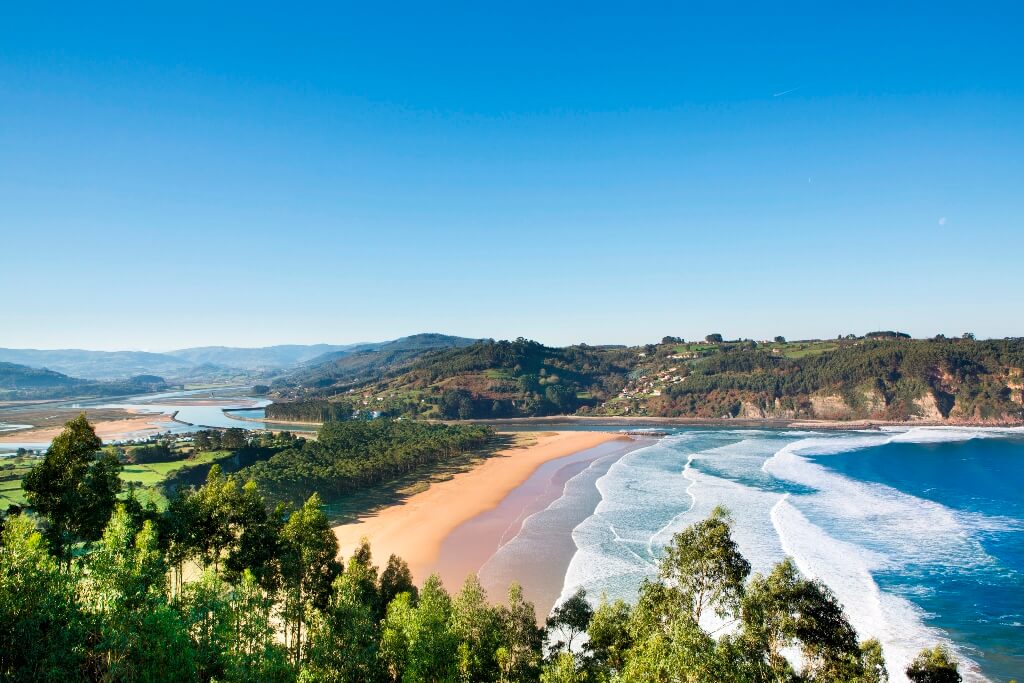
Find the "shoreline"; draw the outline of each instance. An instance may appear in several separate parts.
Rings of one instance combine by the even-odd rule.
[[[594,513],[602,497],[596,482],[624,457],[657,443],[659,439],[642,437],[627,441],[612,441],[541,465],[529,479],[509,494],[496,508],[480,514],[455,529],[443,542],[439,567],[443,577],[446,570],[456,576],[475,572],[493,602],[499,602],[513,582],[520,583],[525,598],[534,604],[540,620],[550,613],[563,591],[566,575],[577,548],[573,535],[574,528]]]
[[[567,415],[559,416],[508,418],[484,420],[442,421],[450,424],[467,423],[490,424],[496,427],[573,424],[601,426],[652,425],[703,426],[721,428],[726,427],[776,429],[861,430],[885,427],[952,427],[993,428],[1024,427],[1024,422],[956,421],[915,420],[893,421],[871,419],[837,420],[810,418],[711,418],[623,416],[619,417]]]
[[[449,420],[423,420],[429,422],[448,424],[481,424],[495,426],[499,432],[502,427],[553,426],[572,424],[600,426],[662,425],[752,428],[779,429],[858,430],[886,427],[954,427],[993,428],[1024,427],[1024,421],[944,420],[907,420],[903,421],[871,419],[842,420],[810,418],[706,418],[672,417],[608,416],[561,415],[486,419]],[[293,421],[277,419],[230,417],[234,419],[287,425],[322,426],[324,422]]]
[[[167,430],[173,422],[182,422],[175,419],[177,412],[171,415],[161,413],[147,415],[136,413],[134,417],[127,417],[119,419],[97,421],[93,425],[97,435],[105,442],[122,440],[126,438],[139,438],[145,431],[156,435]],[[51,441],[65,428],[61,425],[40,427],[4,432],[0,436],[0,445],[9,444]]]
[[[413,495],[400,503],[364,514],[359,521],[333,527],[342,557],[350,555],[364,537],[368,539],[377,564],[382,567],[392,553],[407,561],[416,583],[422,583],[431,573],[444,569],[442,578],[448,591],[457,592],[467,574],[475,573],[490,556],[482,557],[478,546],[467,553],[456,547],[442,558],[444,542],[460,527],[496,509],[545,464],[584,452],[610,442],[643,444],[623,435],[611,432],[554,431],[529,434],[535,440],[502,450],[468,471],[462,472],[445,481],[432,483],[427,490]],[[480,537],[475,537],[472,545],[479,546]],[[504,599],[504,594],[490,596],[494,599]]]

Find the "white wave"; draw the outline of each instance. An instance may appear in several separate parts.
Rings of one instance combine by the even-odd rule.
[[[891,680],[895,683],[906,681],[905,670],[918,651],[942,641],[956,653],[965,666],[964,681],[987,681],[975,664],[965,657],[940,631],[924,624],[924,612],[906,599],[880,590],[872,576],[872,571],[888,565],[889,559],[833,537],[807,519],[785,496],[771,510],[771,519],[786,553],[792,557],[803,574],[811,578],[818,578],[830,588],[843,605],[849,619],[861,638],[876,637],[882,644]]]
[[[647,547],[652,527],[657,528],[693,504],[686,490],[692,482],[681,474],[681,453],[675,449],[693,438],[692,433],[668,437],[655,444],[632,452],[617,461],[595,483],[601,498],[593,513],[573,530],[572,537],[577,549],[565,574],[560,602],[582,585],[594,599],[604,592],[613,598],[634,599],[641,580],[655,573],[656,565]]]
[[[844,605],[861,637],[877,637],[883,644],[893,681],[903,680],[904,667],[921,648],[943,640],[943,633],[924,624],[925,614],[908,599],[879,589],[871,573],[883,570],[916,570],[923,566],[990,567],[993,561],[972,533],[979,528],[998,528],[1003,520],[963,513],[882,485],[843,476],[803,456],[835,454],[893,443],[931,443],[1022,434],[1020,429],[901,427],[825,433],[734,430],[674,435],[619,459],[595,484],[602,497],[593,514],[572,530],[576,551],[565,574],[560,602],[582,585],[593,600],[603,593],[634,602],[640,581],[654,576],[662,549],[675,532],[707,516],[716,505],[728,506],[734,519],[734,540],[755,571],[766,572],[786,555],[793,555],[802,571],[827,583]],[[985,681],[976,664],[960,652],[965,681]],[[785,496],[784,489],[809,491]]]
[[[904,680],[903,671],[916,652],[941,640],[953,650],[957,649],[942,633],[923,624],[923,613],[905,598],[878,589],[871,571],[892,570],[912,571],[919,566],[951,566],[966,569],[992,567],[995,561],[970,532],[979,528],[999,528],[1002,520],[961,512],[880,484],[855,480],[837,473],[803,456],[839,453],[893,442],[924,443],[989,437],[991,430],[915,428],[870,435],[807,438],[782,447],[761,469],[779,479],[813,489],[813,494],[785,498],[772,511],[772,520],[787,553],[792,554],[803,572],[822,579],[837,594],[862,637],[878,637],[883,645],[893,680]],[[966,669],[965,680],[986,681],[975,663],[960,653]],[[839,540],[821,525],[847,539],[857,539],[854,543]]]
[[[817,520],[828,520],[848,538],[857,537],[863,546],[891,558],[898,558],[899,564],[952,564],[956,566],[990,566],[994,561],[969,531],[985,526],[998,527],[1002,522],[979,515],[961,513],[935,502],[919,498],[881,484],[858,481],[836,473],[804,457],[799,453],[836,453],[863,447],[865,437],[848,437],[844,448],[843,439],[805,439],[785,446],[763,464],[762,469],[778,479],[805,486],[816,491],[814,495],[802,497],[800,507]]]
[[[736,538],[741,550],[757,570],[764,570],[783,557],[767,513],[781,494],[761,490],[700,471],[692,466],[697,458],[720,463],[733,460],[744,460],[747,469],[755,471],[762,460],[775,451],[777,440],[751,439],[735,441],[736,436],[751,436],[738,429],[728,443],[687,454],[680,448],[686,441],[665,439],[658,445],[636,451],[619,460],[596,483],[602,497],[593,514],[573,530],[573,537],[577,550],[566,573],[560,602],[582,585],[595,600],[602,592],[633,602],[641,579],[656,576],[657,561],[673,534],[708,515],[717,504],[728,507],[735,521]]]

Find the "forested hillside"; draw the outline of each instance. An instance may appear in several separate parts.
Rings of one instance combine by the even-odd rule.
[[[388,342],[354,346],[350,349],[327,353],[311,360],[307,365],[275,381],[273,388],[277,396],[326,396],[353,384],[373,379],[409,366],[418,358],[430,352],[443,349],[464,347],[473,344],[475,340],[439,334],[426,333],[405,337]]]
[[[453,426],[383,420],[328,423],[321,428],[315,441],[304,441],[246,469],[247,476],[253,480],[276,501],[301,502],[316,492],[328,500],[335,500],[348,493],[362,490],[408,473],[418,468],[437,463],[474,449],[480,449],[494,433],[488,427],[463,425]]]
[[[469,346],[428,353],[393,364],[384,359],[339,384],[332,379],[322,387],[295,390],[267,409],[273,419],[317,422],[344,419],[366,413],[448,419],[485,419],[550,415],[640,416],[701,418],[875,420],[924,420],[943,423],[1003,424],[1024,422],[1024,339],[988,340],[936,338],[918,341],[898,332],[876,332],[860,337],[805,341],[725,341],[715,334],[696,344],[667,336],[661,343],[632,348],[576,346],[555,349],[527,340],[478,342]]]

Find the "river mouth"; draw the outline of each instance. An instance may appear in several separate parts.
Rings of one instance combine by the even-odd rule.
[[[263,430],[316,431],[297,429],[293,426],[264,421],[265,407],[272,402],[265,397],[253,395],[249,386],[231,386],[209,389],[198,389],[135,395],[112,401],[108,398],[54,402],[41,405],[25,404],[0,408],[0,456],[15,454],[19,449],[42,451],[48,447],[57,429],[84,411],[106,444],[144,440],[155,436],[187,434],[203,429],[241,428],[252,431]]]

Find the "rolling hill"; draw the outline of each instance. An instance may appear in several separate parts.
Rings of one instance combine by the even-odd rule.
[[[1024,339],[986,340],[935,338],[921,341],[894,333],[873,333],[864,337],[794,342],[724,341],[689,343],[667,336],[662,343],[630,348],[577,346],[554,349],[528,340],[486,341],[404,357],[379,353],[347,373],[346,364],[359,362],[360,354],[336,360],[333,367],[308,368],[305,383],[292,384],[277,397],[294,400],[267,408],[272,418],[315,421],[342,418],[364,411],[399,416],[452,419],[485,419],[555,415],[634,416],[708,419],[921,421],[963,424],[1018,424],[1024,421]]]
[[[164,390],[169,386],[161,377],[150,375],[141,375],[124,380],[114,381],[97,381],[71,377],[58,372],[5,362],[0,362],[0,400],[34,400],[90,396],[111,396]]]
[[[277,396],[289,396],[331,395],[352,384],[367,381],[412,365],[416,359],[428,353],[444,349],[463,348],[476,343],[471,339],[432,333],[423,333],[381,343],[357,345],[349,349],[332,352],[314,359],[302,367],[276,380],[273,387]]]

